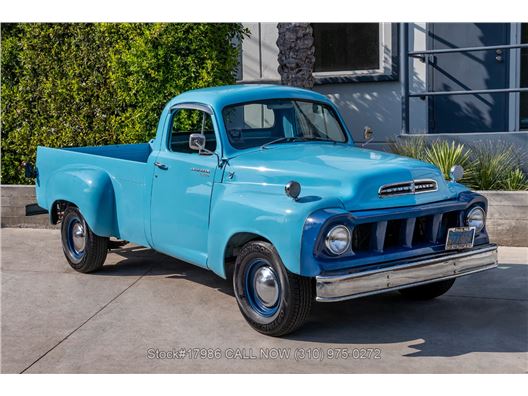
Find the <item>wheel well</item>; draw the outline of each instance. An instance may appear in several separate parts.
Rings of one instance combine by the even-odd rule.
[[[77,207],[76,205],[71,202],[63,200],[57,200],[52,204],[50,212],[50,220],[52,224],[56,224],[60,222],[62,220],[62,216],[66,208],[70,206]]]
[[[229,279],[232,275],[236,258],[241,248],[248,242],[257,240],[271,243],[268,239],[254,233],[244,232],[233,234],[227,243],[224,255],[224,265],[226,277]]]

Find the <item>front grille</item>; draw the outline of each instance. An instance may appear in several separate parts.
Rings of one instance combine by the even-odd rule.
[[[416,217],[397,219],[367,223],[357,224],[353,226],[351,248],[353,253],[385,253],[396,250],[407,249],[411,249],[433,245],[442,244],[445,240],[449,228],[460,226],[460,210],[436,214]]]
[[[383,198],[384,197],[403,195],[410,194],[414,194],[437,191],[437,181],[430,179],[426,179],[424,180],[416,180],[404,182],[389,184],[381,186],[378,192],[379,196]]]

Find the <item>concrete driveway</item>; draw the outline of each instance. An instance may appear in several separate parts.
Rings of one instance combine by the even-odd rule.
[[[233,372],[272,373],[389,373],[528,372],[528,248],[501,248],[499,269],[458,279],[451,291],[441,298],[427,302],[409,302],[396,293],[332,304],[316,303],[308,322],[300,331],[281,339],[260,335],[247,325],[238,310],[229,283],[204,270],[146,249],[129,245],[109,255],[104,269],[96,274],[84,275],[72,271],[63,258],[58,230],[2,229],[1,352],[1,372],[56,373],[137,373],[154,372],[229,373]]]

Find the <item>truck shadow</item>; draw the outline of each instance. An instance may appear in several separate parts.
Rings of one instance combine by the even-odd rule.
[[[360,299],[334,303],[315,303],[308,320],[299,331],[282,338],[288,340],[327,344],[332,347],[359,347],[380,348],[383,356],[383,348],[393,348],[395,344],[405,344],[409,349],[406,357],[431,356],[458,356],[473,352],[528,352],[528,265],[516,264],[501,264],[498,269],[457,279],[454,286],[446,295],[430,301],[411,301],[395,292]],[[162,276],[166,279],[183,280],[198,283],[233,297],[232,284],[209,271],[147,249],[128,246],[114,251],[117,257],[95,274],[102,276]]]
[[[358,344],[383,350],[385,344],[404,343],[410,348],[406,356],[410,357],[427,356],[458,356],[473,352],[528,352],[528,266],[517,264],[502,264],[497,270],[457,279],[454,286],[446,295],[430,301],[411,301],[394,292],[372,297],[335,303],[316,303],[308,322],[298,332],[286,337],[292,340],[334,344]]]
[[[146,277],[157,276],[164,276],[165,279],[183,279],[215,289],[234,298],[231,283],[221,278],[212,272],[208,270],[174,258],[165,255],[148,248],[130,245],[126,246],[118,249],[113,249],[108,256],[107,262],[100,271],[95,272],[93,275],[104,276],[115,276],[119,277],[132,276],[142,276]]]

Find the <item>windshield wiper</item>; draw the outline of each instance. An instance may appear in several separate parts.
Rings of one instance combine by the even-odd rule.
[[[327,141],[335,143],[338,143],[334,140],[329,138],[318,137],[314,136],[315,137],[308,137],[299,136],[295,137],[281,137],[266,143],[261,146],[262,150],[263,149],[267,148],[267,146],[278,143],[288,142],[301,141]]]
[[[312,137],[303,137],[302,139],[306,141],[330,141],[336,143],[336,141],[330,138],[318,137],[314,136]]]
[[[292,142],[296,140],[301,139],[300,137],[289,137],[283,136],[285,137],[281,137],[266,143],[261,146],[261,149],[263,149],[267,148],[267,146],[278,143],[284,142],[288,142],[292,141]]]

